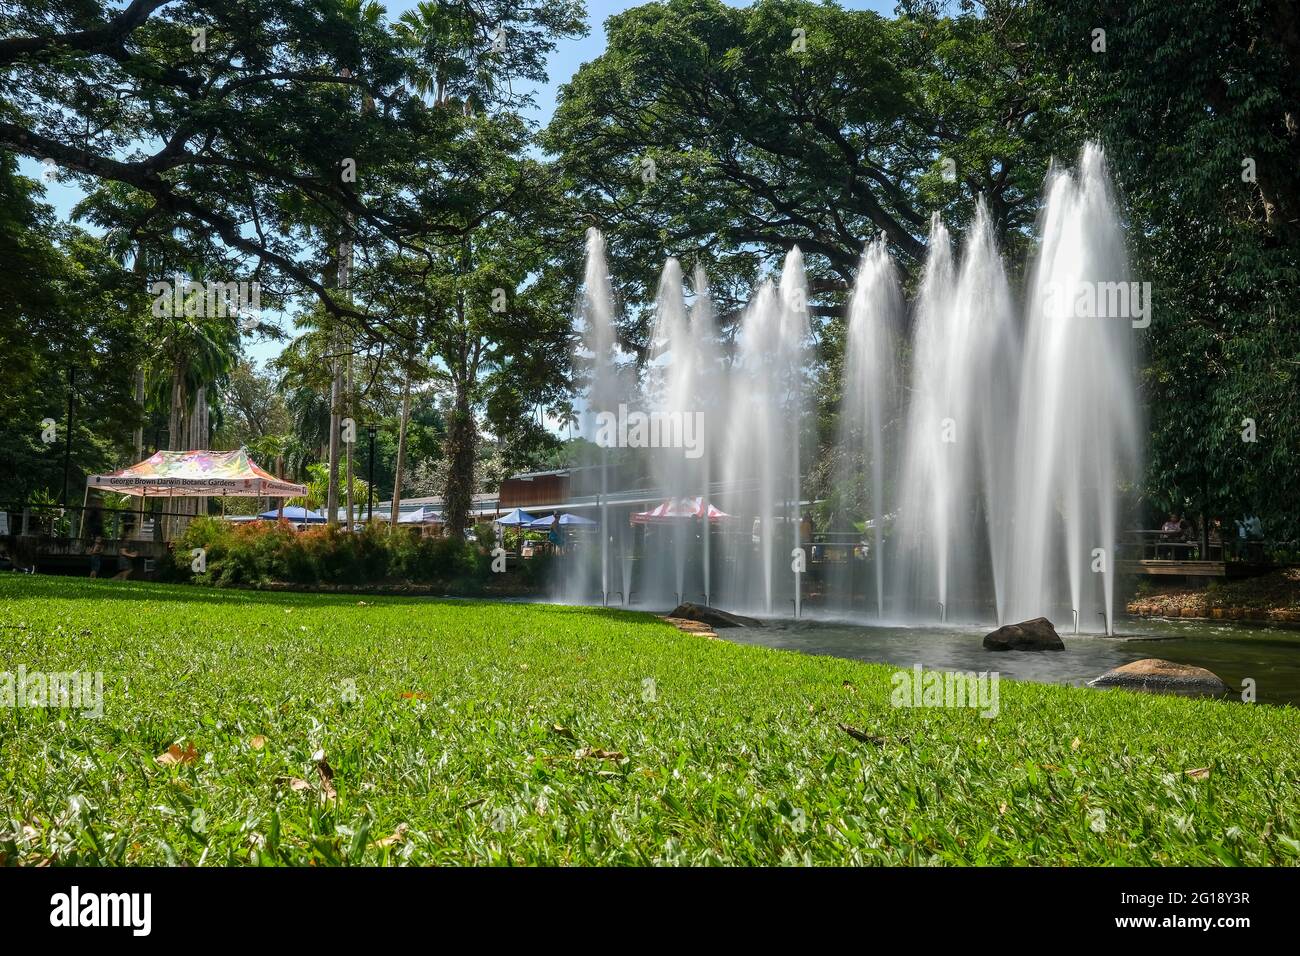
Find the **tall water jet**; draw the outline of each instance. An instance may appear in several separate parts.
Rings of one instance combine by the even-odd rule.
[[[651,415],[662,424],[660,431],[669,433],[666,437],[698,440],[694,426],[699,404],[697,397],[700,353],[687,320],[681,267],[677,259],[669,257],[662,272],[656,299],[655,319],[650,340],[650,355],[645,371],[645,394]],[[674,604],[688,599],[685,580],[688,545],[696,532],[689,519],[678,519],[646,529],[646,542],[641,563],[645,570],[640,590],[654,601],[664,601],[670,596]],[[649,450],[654,487],[674,502],[685,498],[700,486],[698,459],[691,457],[692,451],[671,440]],[[650,547],[654,540],[670,539],[670,547]]]
[[[1134,319],[1142,327],[1142,287],[1131,283],[1122,232],[1101,149],[1090,143],[1082,152],[1076,174],[1053,168],[1047,179],[1045,208],[1040,219],[1040,249],[1027,296],[1026,338],[1017,441],[1016,519],[1009,552],[1007,612],[1012,620],[1059,611],[1057,581],[1063,559],[1071,611],[1085,630],[1102,616],[1105,633],[1112,633],[1118,484],[1137,459],[1138,416],[1134,382]]]
[[[699,476],[703,513],[701,536],[703,594],[707,605],[712,599],[712,528],[709,515],[712,498],[712,482],[716,444],[715,437],[722,433],[722,424],[728,421],[726,388],[720,386],[722,371],[719,362],[717,336],[711,294],[703,267],[697,265],[693,279],[694,300],[690,312],[691,343],[695,356],[695,400],[703,422],[701,467]]]
[[[772,612],[774,607],[772,540],[775,512],[776,482],[772,435],[782,426],[776,414],[774,328],[779,324],[779,303],[771,281],[762,282],[742,317],[729,377],[731,415],[723,461],[723,482],[730,491],[727,510],[744,523],[752,519],[753,532],[748,536],[735,535],[728,540],[729,596],[737,606]],[[758,547],[756,561],[751,545]]]
[[[977,203],[975,217],[962,246],[961,262],[947,323],[947,405],[955,419],[955,441],[951,444],[953,505],[948,599],[959,598],[968,619],[983,619],[990,591],[998,620],[1001,624],[1003,584],[999,561],[1008,546],[1009,523],[1014,506],[1004,493],[1012,478],[1018,372],[1018,338],[1014,327],[1011,293],[987,208],[982,198]]]
[[[896,610],[905,616],[944,617],[947,604],[949,550],[953,515],[953,457],[949,452],[956,439],[956,421],[949,403],[949,368],[948,327],[955,280],[949,233],[937,214],[932,217],[929,245],[913,319],[912,375],[899,492],[896,584],[891,588],[896,596]]]
[[[781,315],[778,368],[783,388],[783,405],[789,415],[790,503],[786,513],[793,529],[791,558],[803,549],[802,530],[801,448],[803,437],[807,367],[805,349],[810,329],[808,306],[808,290],[802,252],[796,245],[787,252],[780,279]],[[802,610],[802,571],[795,571],[793,579],[795,617],[800,617]]]
[[[903,584],[911,612],[923,618],[982,620],[990,616],[985,607],[999,608],[999,557],[1006,552],[1007,514],[1003,489],[1010,474],[1016,400],[1017,348],[1009,286],[985,203],[981,200],[963,246],[959,270],[953,267],[947,231],[936,220],[932,225],[931,250],[918,299],[913,354],[913,396],[909,413],[900,508],[900,549],[905,558]]]
[[[885,450],[883,431],[894,407],[896,353],[895,339],[903,307],[897,274],[883,236],[865,246],[848,311],[841,437],[841,449],[850,472],[865,462],[870,476],[869,496],[872,536],[871,560],[875,586],[875,615],[883,614],[885,596],[885,567],[883,527],[887,510],[884,503]]]
[[[774,613],[779,590],[786,593],[776,578],[777,554],[800,546],[800,449],[805,412],[805,353],[809,331],[806,282],[801,254],[796,247],[786,255],[779,289],[769,281],[762,283],[743,316],[729,380],[728,429],[722,479],[729,490],[728,509],[738,519],[752,524],[753,533],[729,535],[730,593],[738,605]],[[801,599],[798,573],[791,579],[790,600],[797,615]]]
[[[587,405],[581,416],[581,431],[589,440],[598,434],[597,418],[603,413],[615,413],[627,392],[619,370],[619,350],[616,333],[614,299],[608,273],[604,236],[595,227],[587,229],[586,258],[582,291],[578,308],[582,352],[575,356],[575,365],[586,372],[588,382]],[[613,529],[610,522],[609,495],[610,447],[601,447],[598,452],[600,475],[600,552],[599,585],[602,603],[608,603],[612,588],[611,546]],[[581,591],[586,589],[585,575],[580,574],[569,584]],[[629,583],[624,579],[621,589],[623,602],[628,600]]]

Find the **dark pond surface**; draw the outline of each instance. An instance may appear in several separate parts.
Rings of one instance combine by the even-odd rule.
[[[719,628],[718,637],[735,642],[910,667],[918,663],[928,669],[999,672],[1002,677],[1048,683],[1080,685],[1112,668],[1138,659],[1156,657],[1210,669],[1239,694],[1244,679],[1253,678],[1258,702],[1300,706],[1300,631],[1234,622],[1137,620],[1119,622],[1120,637],[1061,635],[1067,649],[1056,652],[987,652],[981,645],[988,628],[917,627],[875,627],[841,622],[774,620],[755,628]]]

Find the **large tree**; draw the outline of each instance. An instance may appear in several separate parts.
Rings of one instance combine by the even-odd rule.
[[[547,443],[539,409],[561,405],[568,382],[571,288],[555,270],[544,269],[552,250],[574,239],[556,178],[546,166],[527,154],[530,139],[526,125],[517,116],[464,115],[459,162],[476,187],[447,219],[458,224],[452,236],[434,230],[413,240],[419,242],[417,254],[388,246],[393,255],[367,259],[357,273],[356,294],[374,311],[403,317],[420,349],[398,354],[419,379],[426,379],[445,399],[446,435],[443,443],[447,480],[443,491],[446,527],[457,535],[467,526],[475,490],[480,437],[485,429],[497,434],[516,455]]]
[[[936,209],[963,224],[977,195],[989,202],[1005,241],[1019,247],[1035,213],[1036,197],[1061,120],[1024,45],[1025,16],[990,19],[968,12],[948,18],[922,4],[904,4],[906,15],[894,20],[806,0],[764,0],[740,9],[715,0],[667,0],[634,8],[607,21],[608,49],[568,83],[545,142],[560,158],[584,215],[611,233],[610,248],[627,299],[648,300],[655,272],[669,253],[707,266],[715,292],[728,304],[744,300],[761,263],[797,243],[808,259],[813,291],[821,294],[813,314],[837,315],[835,296],[852,279],[864,241],[882,232],[909,269],[924,255],[930,213]]]
[[[529,6],[514,0],[444,1],[422,5],[443,11],[451,36],[430,35],[416,47],[390,27],[379,5],[352,0],[134,0],[124,7],[84,0],[45,0],[0,11],[0,73],[6,89],[6,108],[0,118],[0,145],[80,179],[123,183],[150,197],[153,216],[213,235],[268,282],[280,277],[321,299],[327,310],[383,335],[386,318],[359,312],[322,274],[343,235],[354,245],[402,243],[407,235],[436,228],[443,203],[455,204],[458,182],[434,146],[455,136],[458,111],[427,103],[415,90],[431,59],[452,54],[469,67],[447,90],[487,107],[516,105],[512,80],[544,78],[543,63],[557,36],[581,31],[578,0]],[[413,199],[411,189],[433,182],[441,187]]]
[[[1146,491],[1152,507],[1228,518],[1258,512],[1270,539],[1300,538],[1300,297],[1300,9],[1293,0],[1192,0],[1174,5],[1151,0],[1103,3],[1066,0],[1041,13],[1040,28],[1080,122],[1105,142],[1134,227],[1129,230],[1140,278],[1153,282],[1153,321],[1147,333],[1144,388],[1151,429]]]

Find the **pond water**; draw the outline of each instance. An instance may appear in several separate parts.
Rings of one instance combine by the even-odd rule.
[[[1048,683],[1080,685],[1112,668],[1143,658],[1156,657],[1210,669],[1238,694],[1245,678],[1253,678],[1258,702],[1300,706],[1300,631],[1246,623],[1143,619],[1117,622],[1120,637],[1061,635],[1067,649],[1057,652],[986,652],[981,641],[988,628],[918,627],[875,627],[835,621],[773,620],[753,628],[726,628],[717,630],[718,637],[740,643],[909,667],[919,663],[926,669],[999,672],[1002,677]]]

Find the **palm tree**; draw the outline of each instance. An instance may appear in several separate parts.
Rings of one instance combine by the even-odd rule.
[[[476,17],[469,4],[450,4],[421,0],[415,8],[404,13],[394,25],[394,34],[415,60],[411,85],[414,92],[438,106],[446,106],[458,98],[467,114],[473,112],[480,102],[476,88],[490,92],[495,89],[495,72],[490,68],[494,54],[489,52],[474,56],[474,51],[489,47],[492,39],[485,22]]]
[[[155,356],[146,372],[146,385],[154,408],[168,410],[168,447],[172,450],[206,449],[210,443],[212,394],[228,375],[239,351],[239,326],[229,318],[182,314],[161,317],[158,321]],[[199,514],[206,510],[207,497],[186,498],[173,509],[184,514]],[[191,311],[203,311],[195,306]]]

